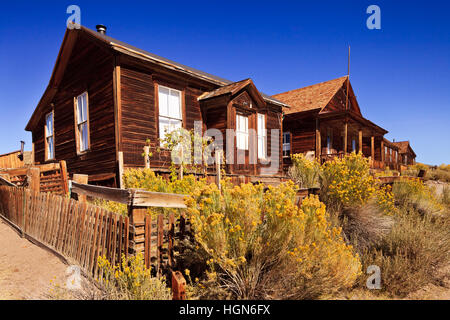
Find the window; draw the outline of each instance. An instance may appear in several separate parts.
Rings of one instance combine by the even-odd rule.
[[[389,162],[392,162],[392,151],[393,153],[392,149],[389,149]]]
[[[46,116],[45,131],[45,142],[46,156],[46,160],[51,160],[55,158],[54,147],[54,118],[53,111]]]
[[[388,149],[389,148],[385,147],[385,154],[384,161],[387,162]]]
[[[284,132],[283,135],[283,157],[290,157],[291,147],[291,136],[290,132]]]
[[[80,153],[85,152],[89,150],[89,129],[88,100],[88,96],[87,91],[76,98],[76,122],[77,148],[77,152]]]
[[[266,159],[267,155],[267,133],[265,120],[266,118],[264,114],[259,114],[257,115],[258,123],[258,152],[258,158],[261,159]]]
[[[241,115],[237,115],[236,120],[236,134],[237,148],[241,150],[248,150],[248,139],[249,135],[248,128],[248,117],[243,116]]]
[[[352,139],[352,151],[356,151],[356,140],[354,139]]]
[[[333,132],[329,127],[327,130],[327,153],[330,154],[331,154],[331,152],[333,145]]]
[[[165,139],[166,135],[178,129],[182,128],[182,110],[181,99],[182,95],[180,91],[161,86],[158,87],[159,105],[159,131],[161,146],[163,145],[163,140]]]

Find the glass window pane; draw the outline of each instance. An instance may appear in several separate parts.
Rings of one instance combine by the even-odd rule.
[[[88,132],[87,123],[83,123],[81,126],[82,130],[82,146],[81,151],[85,151],[88,150]]]
[[[84,93],[81,98],[82,102],[82,122],[88,121],[87,120],[87,95],[88,94]]]
[[[82,123],[83,115],[83,110],[82,106],[83,102],[81,97],[80,95],[77,99],[77,124],[78,124]]]
[[[169,97],[169,89],[163,87],[159,87],[159,114],[162,116],[164,116],[168,117],[169,115],[169,101],[168,103]]]
[[[162,117],[161,118],[160,116],[159,121],[160,139],[163,140],[168,132],[170,132],[169,129],[170,123],[169,119]]]
[[[46,137],[52,136],[53,134],[53,114],[48,114],[46,120]]]
[[[182,119],[181,112],[181,101],[180,92],[172,90],[171,90],[169,98],[169,115],[171,118]]]
[[[48,160],[49,159],[53,159],[54,157],[54,150],[53,141],[53,137],[49,137],[51,138],[47,138],[48,155],[47,153]]]

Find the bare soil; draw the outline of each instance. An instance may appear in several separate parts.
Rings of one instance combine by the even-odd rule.
[[[68,266],[56,256],[48,251],[35,245],[29,241],[23,238],[10,226],[0,219],[0,300],[36,300],[49,299],[49,294],[55,284],[64,284],[66,280],[66,270]]]

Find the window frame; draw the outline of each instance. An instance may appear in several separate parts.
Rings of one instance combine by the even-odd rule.
[[[46,114],[45,118],[44,133],[45,153],[45,161],[48,161],[55,160],[55,144],[54,125],[54,112],[52,109],[52,111]],[[52,131],[51,135],[47,135],[48,131],[47,120],[49,116],[51,116],[52,122]],[[48,139],[52,137],[52,148],[53,150],[52,157],[49,157],[49,146]]]
[[[290,158],[291,154],[291,149],[292,137],[291,132],[287,131],[289,132],[283,132],[282,148],[282,152],[283,158]],[[289,146],[289,150],[288,148],[289,154],[287,155],[285,155],[285,146]],[[288,136],[289,136],[289,141],[287,144],[285,137]]]
[[[258,159],[262,160],[266,160],[268,156],[267,147],[268,146],[267,139],[267,118],[266,114],[262,113],[257,113],[257,128],[258,130],[257,135],[258,155]],[[260,139],[262,140],[263,149],[263,153],[261,155],[260,153],[261,151],[259,147]],[[260,129],[260,117],[262,117],[263,132],[261,133],[259,129]]]
[[[84,92],[74,98],[74,117],[75,131],[76,145],[76,149],[77,155],[82,155],[90,151],[91,146],[90,133],[90,128],[89,105],[89,96],[88,91],[84,91]],[[79,123],[78,118],[79,113],[78,112],[78,99],[84,95],[86,96],[86,120]],[[81,138],[80,133],[79,126],[86,123],[87,137],[87,148],[81,151],[82,136]]]
[[[236,114],[236,148],[239,150],[248,151],[249,149],[249,117],[242,114]],[[239,118],[241,118],[245,119],[246,127],[246,131],[242,131],[239,129],[241,129],[239,125]],[[240,134],[241,136],[242,134],[245,138],[245,144],[244,148],[241,148],[239,141]]]
[[[184,128],[184,122],[185,124],[184,115],[184,92],[181,90],[166,86],[158,84],[156,84],[156,96],[157,114],[158,119],[157,126],[157,135],[160,142],[160,147],[164,147],[163,141],[165,137],[165,133],[163,138],[161,135],[162,134],[161,130],[161,118],[169,120],[169,127],[171,121],[176,121],[181,123],[180,128]],[[161,115],[160,96],[160,89],[165,89],[169,90],[169,98],[172,91],[178,92],[179,96],[179,110],[180,118],[170,117],[172,116]],[[168,112],[169,114],[169,109]]]

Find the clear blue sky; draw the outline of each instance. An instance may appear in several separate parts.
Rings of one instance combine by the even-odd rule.
[[[151,52],[210,73],[236,81],[251,77],[262,92],[274,94],[332,79],[347,74],[347,45],[352,46],[351,80],[364,116],[388,130],[387,139],[410,140],[419,161],[431,164],[450,163],[450,26],[449,22],[450,6],[448,1],[281,1],[131,1],[60,1],[2,1],[0,16],[0,154],[19,149],[20,140],[26,140],[26,149],[31,150],[31,134],[23,130],[47,85],[65,32],[66,8],[72,4],[80,5],[82,13],[81,24],[91,28],[100,23],[107,25],[109,35]],[[376,3],[381,9],[381,30],[366,29],[366,7]]]

